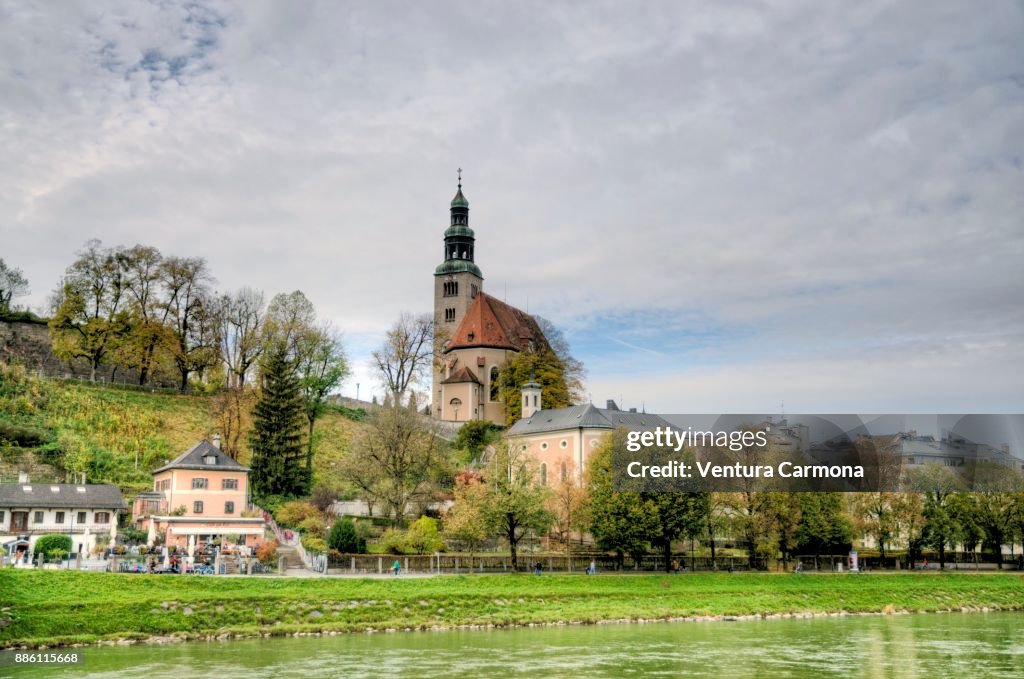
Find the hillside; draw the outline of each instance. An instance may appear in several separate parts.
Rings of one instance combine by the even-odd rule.
[[[217,430],[214,397],[166,394],[110,388],[33,377],[20,367],[0,364],[0,481],[14,481],[19,471],[28,471],[36,481],[63,480],[68,472],[85,473],[90,482],[117,483],[128,493],[149,488],[151,471]],[[316,480],[327,479],[331,470],[348,451],[352,437],[361,425],[347,417],[345,409],[333,408],[317,421],[315,469]],[[250,454],[243,435],[240,461],[247,462]]]

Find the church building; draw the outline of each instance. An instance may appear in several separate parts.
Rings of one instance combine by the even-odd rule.
[[[475,233],[469,226],[469,204],[462,191],[460,170],[458,190],[450,205],[450,225],[444,233],[444,261],[436,267],[434,275],[434,301],[435,347],[439,347],[439,355],[433,371],[431,413],[438,419],[454,422],[484,419],[504,425],[504,406],[500,399],[497,381],[499,370],[508,359],[523,351],[530,351],[547,347],[547,341],[533,316],[483,292],[483,276],[475,261]]]

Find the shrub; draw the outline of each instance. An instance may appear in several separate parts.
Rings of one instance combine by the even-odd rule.
[[[326,534],[326,527],[324,519],[319,515],[315,516],[309,516],[305,518],[298,524],[297,528],[300,533],[309,535],[314,537],[323,538]]]
[[[264,542],[257,547],[256,552],[256,556],[261,562],[268,563],[272,562],[276,559],[278,546],[278,542],[273,539]]]
[[[328,548],[327,542],[323,538],[307,534],[306,534],[301,537],[301,543],[304,548],[309,551],[320,552],[326,552]]]
[[[126,544],[141,544],[147,541],[148,535],[147,531],[131,528],[123,528],[118,531],[118,535],[121,541]]]
[[[360,535],[353,521],[347,518],[343,518],[336,521],[332,527],[328,538],[327,543],[330,548],[343,553],[357,553],[361,554],[366,552],[366,542]]]
[[[35,544],[35,551],[37,554],[41,553],[52,556],[56,553],[60,555],[53,558],[59,561],[72,551],[72,541],[69,535],[49,534],[40,537]]]
[[[406,546],[419,554],[432,553],[439,551],[444,546],[439,532],[437,519],[427,516],[421,516],[409,529],[406,533]]]
[[[312,504],[305,501],[292,501],[281,504],[274,514],[276,523],[281,526],[297,529],[301,530],[300,526],[304,520],[314,517],[322,521],[322,513]]]
[[[33,447],[42,445],[49,442],[51,438],[50,433],[44,430],[28,426],[18,425],[8,422],[0,421],[0,441],[4,442],[8,442],[19,447]]]
[[[390,528],[382,534],[379,543],[381,549],[388,553],[395,554],[404,554],[406,546],[406,537],[405,532],[395,528]]]

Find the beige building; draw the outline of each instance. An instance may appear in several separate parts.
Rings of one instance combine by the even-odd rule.
[[[444,235],[444,260],[434,271],[434,292],[435,347],[438,357],[433,374],[431,394],[433,416],[442,420],[456,422],[485,419],[504,425],[504,408],[498,394],[497,377],[501,365],[517,353],[547,344],[542,332],[532,316],[483,292],[483,276],[475,261],[475,234],[468,224],[469,204],[462,192],[460,177],[457,193],[451,202],[450,225]]]
[[[148,531],[148,544],[152,545],[159,533],[163,533],[166,546],[182,548],[201,546],[218,537],[236,537],[240,545],[257,546],[264,536],[264,520],[260,517],[246,517],[242,515],[248,508],[249,470],[219,449],[219,440],[215,437],[213,442],[203,440],[174,460],[153,472],[154,482],[153,490],[138,494],[134,507],[134,519],[139,528]]]
[[[589,457],[604,437],[620,426],[632,430],[643,430],[672,426],[658,415],[639,412],[635,409],[622,410],[610,399],[604,408],[599,408],[590,403],[555,409],[533,410],[534,397],[540,402],[540,384],[528,383],[522,391],[524,417],[509,428],[506,436],[516,445],[521,445],[538,462],[540,482],[553,487],[570,477],[580,484],[588,467]]]

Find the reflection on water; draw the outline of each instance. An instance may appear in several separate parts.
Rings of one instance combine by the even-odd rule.
[[[55,670],[0,666],[2,676],[122,677],[128,675],[148,678],[189,676],[240,677],[283,677],[474,676],[499,674],[508,677],[748,676],[753,677],[826,676],[863,677],[1018,676],[1024,666],[1024,616],[1012,613],[956,614],[759,621],[582,626],[511,630],[405,633],[206,642],[159,646],[86,648],[86,665]]]

